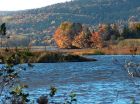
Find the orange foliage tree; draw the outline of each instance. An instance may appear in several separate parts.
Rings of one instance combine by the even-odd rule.
[[[71,48],[71,40],[69,36],[63,33],[63,31],[59,28],[58,28],[55,33],[54,37],[55,41],[59,48]]]
[[[91,34],[88,29],[87,27],[86,29],[79,23],[63,22],[57,29],[55,32],[54,37],[54,39],[59,48],[88,48],[90,47],[90,43],[88,42],[90,42]]]
[[[90,38],[92,37],[87,37],[83,31],[77,35],[72,42],[72,45],[79,48],[87,48],[91,47],[91,42]]]
[[[100,32],[94,32],[93,31],[91,40],[94,44],[94,47],[98,48],[102,48],[103,46],[103,40],[101,35]]]

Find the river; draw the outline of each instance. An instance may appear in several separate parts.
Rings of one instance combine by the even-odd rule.
[[[70,93],[73,92],[77,94],[77,104],[131,104],[133,98],[137,99],[135,100],[139,102],[140,102],[140,79],[138,78],[132,78],[128,75],[126,71],[121,68],[118,64],[114,64],[113,61],[114,59],[118,59],[120,63],[123,63],[125,59],[129,60],[133,58],[139,62],[140,62],[140,56],[136,56],[134,57],[127,55],[105,55],[97,56],[99,55],[96,55],[92,56],[86,56],[88,57],[95,58],[99,61],[93,62],[78,62],[56,63],[45,63],[34,64],[35,66],[22,73],[21,76],[22,80],[28,84],[29,86],[28,90],[30,91],[29,93],[31,97],[31,99],[35,99],[44,94],[47,94],[49,90],[50,86],[55,86],[58,90],[54,98],[58,101],[63,101],[65,97],[66,96]]]

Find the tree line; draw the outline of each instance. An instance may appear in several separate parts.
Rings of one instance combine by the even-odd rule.
[[[100,24],[96,26],[90,26],[84,25],[80,23],[74,23],[66,21],[67,22],[62,22],[58,28],[56,30],[54,34],[54,39],[59,48],[98,48],[105,47],[106,45],[105,43],[109,41],[115,42],[119,42],[120,40],[127,39],[135,39],[140,38],[140,22],[136,22],[132,21],[127,24],[129,25],[116,24],[118,23],[110,24]]]

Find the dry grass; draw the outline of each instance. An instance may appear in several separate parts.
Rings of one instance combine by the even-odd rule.
[[[140,46],[140,39],[126,39],[124,40],[119,42],[117,46],[121,48],[124,47],[129,47],[136,46],[134,47],[139,46]]]
[[[96,55],[98,55],[99,52],[99,56],[100,54],[101,56],[100,52],[101,53],[108,55],[132,55],[131,51],[130,53],[131,47],[119,48],[116,46],[111,46],[113,47],[98,49],[74,49],[62,50],[60,51],[59,49],[59,52],[68,53],[78,55],[93,55],[91,54]],[[136,54],[140,54],[140,47],[136,47],[138,48]],[[98,50],[98,54],[97,52]]]
[[[114,46],[110,46],[110,47],[99,49],[63,49],[48,51],[42,51],[44,50],[33,51],[32,53],[36,56],[35,59],[41,55],[41,54],[46,53],[53,52],[59,54],[57,53],[62,53],[60,54],[64,53],[76,55],[93,55],[91,54],[95,55],[93,54],[98,55],[106,54],[109,55],[121,55],[125,54],[123,55],[130,54],[130,55],[133,54],[129,51],[133,48],[129,47],[122,47]],[[7,53],[7,51],[4,50],[6,49],[0,49],[0,57],[3,57],[8,56],[12,53],[15,52],[15,48],[12,48],[14,49],[10,49]],[[137,46],[137,50],[136,54],[140,54],[140,45],[138,48]],[[19,50],[24,50],[23,48],[19,48]],[[128,39],[127,41],[129,41]]]

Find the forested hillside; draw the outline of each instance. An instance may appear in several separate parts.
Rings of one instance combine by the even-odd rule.
[[[122,23],[123,25],[127,25],[129,18],[132,17],[137,21],[139,21],[140,19],[140,1],[138,0],[71,0],[73,1],[62,3],[60,3],[53,5],[41,8],[28,10],[22,11],[7,12],[1,11],[0,14],[0,23],[5,22],[6,22],[8,31],[7,34],[12,35],[37,35],[41,36],[45,39],[53,35],[56,29],[62,22],[67,21],[78,23],[91,25],[96,27],[98,24],[109,23]]]

